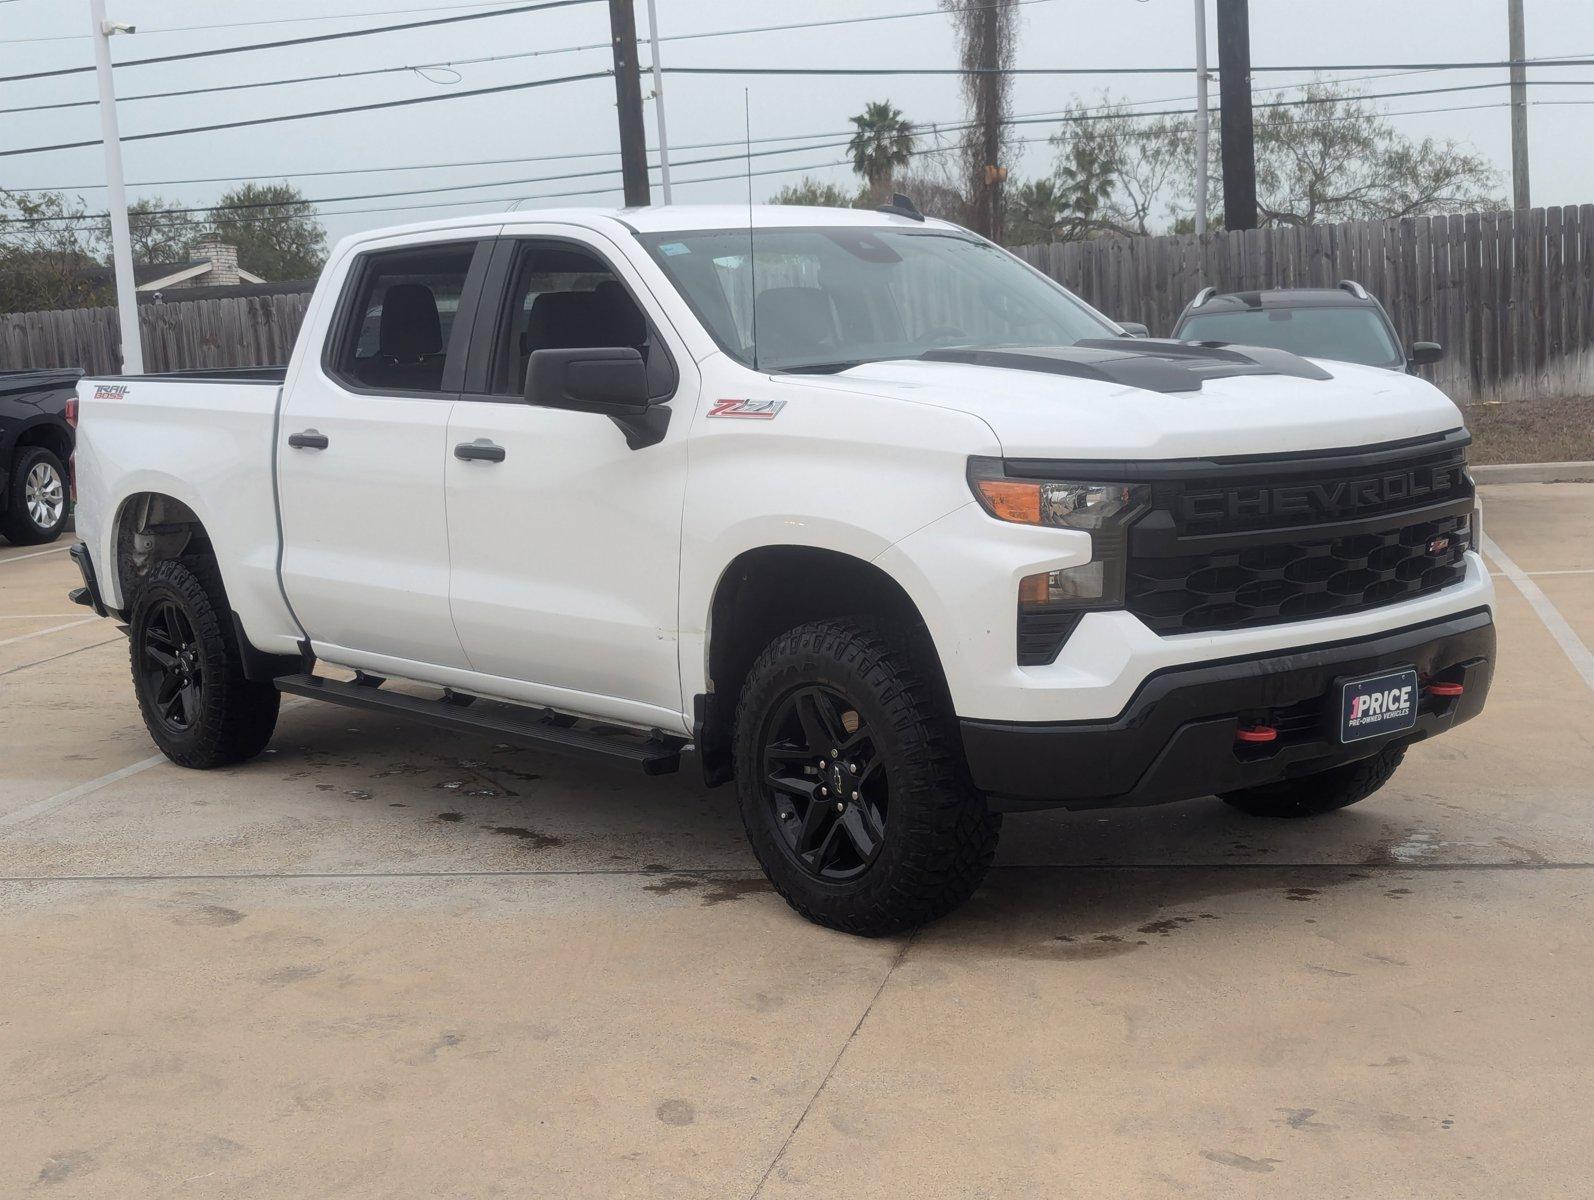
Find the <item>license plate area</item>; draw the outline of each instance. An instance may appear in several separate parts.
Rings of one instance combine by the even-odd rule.
[[[1406,668],[1340,682],[1339,688],[1339,738],[1341,743],[1350,743],[1411,729],[1417,722],[1420,693],[1418,673],[1415,668]]]

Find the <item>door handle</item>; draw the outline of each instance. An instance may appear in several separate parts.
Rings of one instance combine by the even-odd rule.
[[[461,460],[500,463],[506,459],[505,449],[485,439],[474,442],[457,444],[454,450],[455,457]]]
[[[289,435],[288,443],[291,448],[323,450],[329,447],[329,438],[313,429]]]

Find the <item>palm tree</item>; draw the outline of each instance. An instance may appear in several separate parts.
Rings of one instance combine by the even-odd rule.
[[[872,188],[877,189],[889,184],[896,169],[906,164],[912,156],[915,139],[911,131],[912,127],[903,114],[887,101],[869,103],[864,112],[851,118],[856,130],[848,145],[855,172],[864,178]]]

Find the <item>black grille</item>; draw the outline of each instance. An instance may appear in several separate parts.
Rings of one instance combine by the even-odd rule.
[[[1449,445],[1442,450],[1390,457],[1360,471],[1337,460],[1333,475],[1308,460],[1249,464],[1246,477],[1228,466],[1152,485],[1153,507],[1131,530],[1125,606],[1155,631],[1166,634],[1233,629],[1339,615],[1420,597],[1462,581],[1471,535],[1472,484],[1465,472],[1465,446]]]

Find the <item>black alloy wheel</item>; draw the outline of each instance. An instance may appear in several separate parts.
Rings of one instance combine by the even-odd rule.
[[[174,600],[161,600],[149,613],[142,630],[142,651],[139,682],[145,693],[150,710],[170,733],[181,734],[191,729],[203,711],[205,681],[202,655],[189,617]]]
[[[767,815],[781,843],[796,865],[809,876],[829,882],[847,882],[864,873],[873,864],[885,842],[890,794],[889,777],[872,732],[848,698],[832,686],[814,685],[793,691],[776,707],[765,726],[763,738]]]

